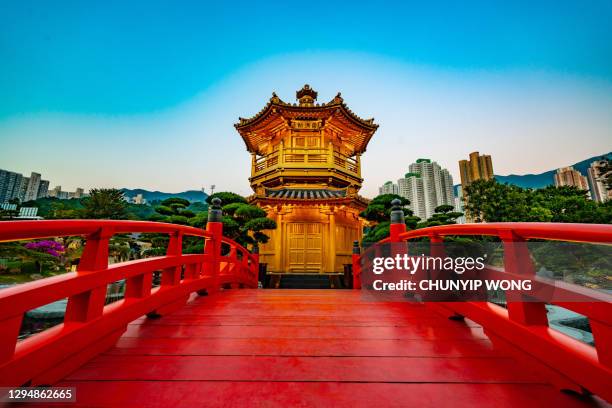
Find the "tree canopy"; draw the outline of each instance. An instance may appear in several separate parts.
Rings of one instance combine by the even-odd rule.
[[[507,184],[501,184],[494,180],[478,180],[466,187],[464,191],[466,199],[465,206],[466,212],[470,214],[476,222],[551,222],[574,223],[599,223],[606,224],[612,222],[612,202],[599,203],[589,199],[586,192],[575,187],[564,186],[558,187],[551,186],[540,189],[529,189]]]
[[[395,194],[384,194],[378,196],[371,200],[368,206],[364,211],[360,213],[360,216],[371,222],[363,239],[364,242],[371,243],[381,240],[389,236],[390,222],[390,217],[392,206],[392,201],[396,199],[400,200],[400,205],[405,215],[405,222],[414,228],[421,218],[414,216],[412,211],[408,206],[411,202],[405,198]]]
[[[128,219],[127,204],[123,193],[118,189],[102,189],[92,189],[89,193],[89,197],[83,198],[84,210],[83,212],[84,218],[103,219]]]
[[[269,241],[269,236],[263,231],[268,230],[276,229],[277,225],[274,220],[267,218],[266,212],[262,209],[256,206],[248,204],[245,198],[234,193],[228,192],[220,192],[212,195],[207,198],[207,202],[211,203],[213,198],[219,198],[222,202],[224,234],[244,246],[252,246],[261,243],[265,243]]]

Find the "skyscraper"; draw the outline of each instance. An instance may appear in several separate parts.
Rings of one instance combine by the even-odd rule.
[[[32,172],[30,177],[26,188],[24,197],[24,201],[29,201],[38,199],[38,193],[41,181],[41,174]]]
[[[48,196],[49,185],[49,181],[47,180],[41,180],[39,186],[37,193],[37,198],[43,198]]]
[[[414,214],[424,220],[427,216],[425,206],[425,195],[423,189],[423,180],[419,173],[409,173],[411,172],[405,174],[404,178],[398,180],[399,195],[410,200],[410,207]]]
[[[399,191],[398,186],[391,181],[387,181],[383,186],[379,187],[379,193],[380,195],[385,194],[395,194],[399,195]]]
[[[17,197],[21,202],[26,201],[35,200],[39,198],[46,197],[48,194],[49,181],[45,180],[41,180],[41,175],[38,173],[32,172],[30,177],[23,177],[23,174],[0,169],[0,203],[8,202],[10,200]]]
[[[14,198],[19,196],[20,191],[23,177],[21,174],[5,170],[0,170],[0,203],[4,203]]]
[[[409,171],[403,179],[398,180],[399,195],[406,198],[411,202],[410,206],[413,212],[423,220],[430,218],[434,214],[436,206],[445,205],[449,205],[454,206],[453,187],[453,182],[452,177],[447,169],[443,169],[435,162],[433,162],[429,159],[419,159],[409,166]]]
[[[465,214],[463,191],[461,186],[460,184],[457,188],[457,194],[454,198],[454,211],[456,212],[460,212]],[[467,222],[466,219],[465,215],[462,216],[458,218],[457,218],[456,222],[459,224],[463,224]]]
[[[554,176],[554,183],[556,187],[569,186],[573,186],[578,188],[582,190],[588,191],[589,189],[587,178],[582,175],[579,171],[575,170],[571,165],[567,167],[563,167],[558,169]]]
[[[459,167],[462,191],[465,192],[466,187],[470,185],[473,182],[479,180],[489,180],[494,178],[491,155],[480,155],[478,151],[470,153],[468,160],[459,160]],[[467,222],[473,222],[473,217],[466,213],[465,217]],[[468,198],[464,195],[463,202]]]
[[[607,188],[604,182],[604,179],[607,173],[605,174],[600,174],[600,169],[605,163],[605,161],[601,160],[599,161],[594,161],[588,169],[587,172],[588,177],[588,181],[591,193],[591,198],[596,201],[601,202],[605,202],[612,199],[612,190],[608,189]]]
[[[477,180],[491,180],[494,176],[491,155],[480,155],[479,152],[472,152],[469,156],[469,160],[463,160],[459,161],[459,166],[461,182],[462,187],[464,188],[468,185]]]

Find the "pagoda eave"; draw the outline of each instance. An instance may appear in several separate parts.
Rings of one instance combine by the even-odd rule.
[[[361,118],[351,111],[345,103],[334,103],[318,105],[306,107],[295,104],[284,104],[269,102],[263,109],[251,118],[240,118],[239,122],[233,125],[239,132],[244,129],[254,129],[258,123],[267,117],[276,108],[276,112],[282,112],[282,116],[293,117],[300,117],[325,118],[333,115],[335,111],[339,111],[356,126],[364,130],[375,132],[379,125],[374,123],[374,118],[366,119]]]

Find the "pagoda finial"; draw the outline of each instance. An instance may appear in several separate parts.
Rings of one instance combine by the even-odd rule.
[[[317,92],[312,89],[308,84],[305,84],[302,89],[298,90],[296,93],[296,97],[298,100],[300,106],[314,106],[314,102],[317,98]]]

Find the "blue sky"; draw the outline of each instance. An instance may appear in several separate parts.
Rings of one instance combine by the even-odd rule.
[[[275,90],[286,100],[293,100],[295,90],[308,82],[320,92],[320,99],[331,98],[339,90],[353,110],[364,117],[374,116],[382,126],[364,157],[365,195],[373,196],[379,183],[400,177],[415,158],[425,156],[438,161],[456,175],[457,160],[476,149],[492,155],[496,174],[539,172],[611,150],[612,128],[612,1],[491,2],[230,2],[81,2],[13,1],[0,3],[0,167],[24,172],[37,171],[64,188],[103,186],[140,187],[177,191],[212,184],[247,195],[249,158],[232,126],[237,117],[255,114]]]

